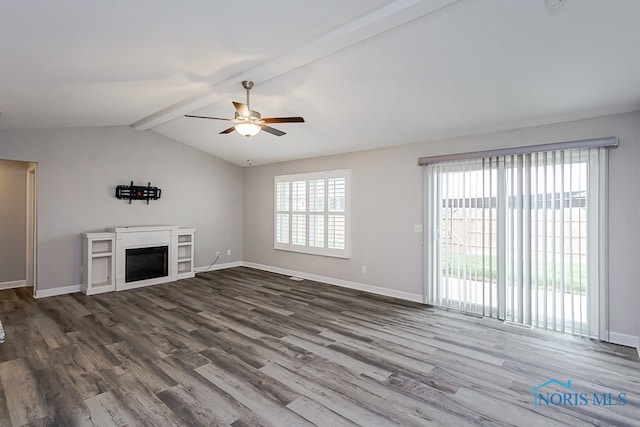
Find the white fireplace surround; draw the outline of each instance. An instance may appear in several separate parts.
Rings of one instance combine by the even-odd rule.
[[[119,227],[107,230],[115,234],[115,272],[116,270],[115,285],[117,291],[131,289],[156,284],[169,282],[177,280],[178,256],[178,226],[153,226],[149,227]],[[159,246],[168,246],[168,276],[161,277],[133,282],[125,283],[126,261],[126,250],[131,249],[157,247]]]
[[[106,232],[82,233],[84,254],[82,291],[89,295],[106,292],[126,290],[163,283],[171,282],[190,277],[194,277],[193,260],[194,239],[195,229],[176,226],[132,226],[110,228]],[[126,250],[131,249],[150,248],[153,247],[168,247],[167,263],[168,275],[160,277],[126,283]]]

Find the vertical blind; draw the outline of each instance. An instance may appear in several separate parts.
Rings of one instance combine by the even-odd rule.
[[[426,220],[429,231],[426,248],[427,303],[527,325],[592,337],[600,337],[602,316],[600,300],[603,280],[603,212],[604,148],[576,148],[572,149],[504,155],[431,163],[426,165]]]

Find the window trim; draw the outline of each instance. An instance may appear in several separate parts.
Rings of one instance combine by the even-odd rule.
[[[278,250],[324,256],[340,258],[351,258],[351,252],[351,169],[346,169],[334,170],[274,176],[273,201],[274,199],[273,216],[273,235],[274,249]],[[345,206],[344,210],[345,228],[345,249],[328,248],[328,230],[329,218],[333,213],[329,211],[328,200],[328,187],[326,181],[333,178],[345,178]],[[294,213],[302,214],[303,211],[293,211],[291,184],[289,188],[289,201],[287,210],[278,210],[278,184],[284,182],[292,183],[296,181],[305,181],[306,185],[305,222],[305,245],[293,245],[292,240],[292,217]],[[309,211],[309,181],[325,179],[324,201],[324,212]],[[324,247],[309,246],[309,218],[314,215],[322,215],[324,219]],[[278,214],[289,214],[289,236],[288,243],[278,243]],[[339,211],[337,215],[343,215]]]

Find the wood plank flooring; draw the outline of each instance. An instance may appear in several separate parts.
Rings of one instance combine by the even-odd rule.
[[[30,289],[0,290],[0,315],[8,340],[0,346],[0,426],[272,426],[491,425],[640,425],[640,363],[634,349],[543,331],[522,330],[491,319],[483,319],[308,281],[297,282],[280,275],[244,268],[236,268],[197,275],[192,279],[130,291],[91,296],[76,294],[33,300]],[[534,409],[533,388],[551,379],[570,381],[574,391],[591,394],[624,393],[625,405],[540,405]]]

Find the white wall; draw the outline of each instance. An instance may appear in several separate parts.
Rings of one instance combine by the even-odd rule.
[[[115,226],[158,225],[176,225],[196,228],[195,265],[199,267],[210,265],[217,249],[223,253],[220,262],[242,261],[242,211],[243,173],[241,168],[152,132],[140,132],[126,127],[0,131],[0,159],[38,162],[38,236],[38,290],[77,285],[81,282],[81,232],[102,230]],[[128,185],[132,179],[139,185],[150,184],[162,188],[162,198],[147,205],[144,201],[127,202],[115,198],[115,187],[119,184]],[[226,249],[232,249],[232,257],[226,257]]]
[[[422,223],[422,173],[417,161],[419,157],[426,156],[602,137],[618,136],[621,146],[610,151],[610,226],[610,294],[610,330],[622,337],[619,341],[640,336],[640,311],[637,306],[640,299],[640,275],[636,267],[640,246],[640,230],[638,226],[640,167],[640,112],[591,119],[439,141],[414,144],[384,149],[246,168],[244,172],[245,187],[244,204],[244,261],[370,285],[413,294],[420,294],[422,289],[421,236],[414,232],[414,224]],[[350,168],[352,172],[352,258],[347,260],[273,250],[273,179],[275,175],[336,169]],[[367,265],[367,275],[361,272],[361,265]]]
[[[11,161],[0,160],[0,283],[25,280],[26,276],[26,179],[27,163]]]

